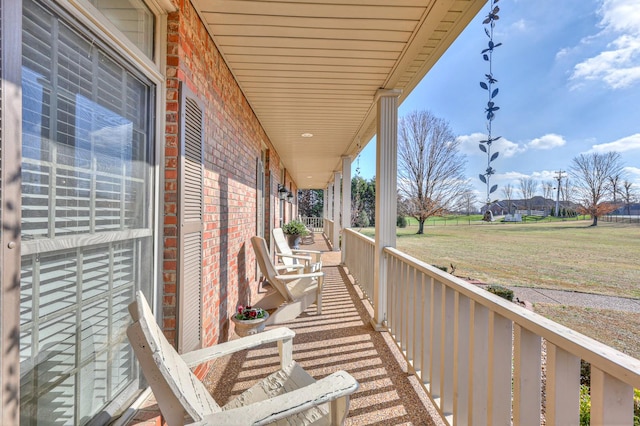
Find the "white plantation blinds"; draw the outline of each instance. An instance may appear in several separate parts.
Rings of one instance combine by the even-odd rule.
[[[203,107],[183,83],[181,87],[181,127],[179,183],[179,244],[178,267],[179,303],[178,316],[178,349],[181,353],[200,348],[202,339],[201,313],[202,287],[203,189],[204,170],[203,165]]]
[[[125,332],[129,319],[127,307],[137,289],[143,289],[149,298],[153,275],[152,204],[153,191],[151,138],[153,86],[92,36],[87,36],[58,10],[50,9],[32,0],[23,0],[23,65],[22,70],[23,104],[21,317],[21,424],[85,424],[118,397],[122,400],[137,387],[139,375]]]

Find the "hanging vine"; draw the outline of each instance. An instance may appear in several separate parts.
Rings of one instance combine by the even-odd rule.
[[[487,124],[487,138],[480,141],[479,148],[481,151],[487,154],[487,165],[485,173],[479,175],[480,180],[487,185],[487,194],[486,203],[490,204],[490,194],[496,191],[497,185],[491,186],[490,180],[495,171],[491,164],[500,155],[497,151],[492,154],[492,143],[500,139],[502,136],[493,137],[492,132],[492,123],[496,113],[500,108],[495,104],[494,100],[500,91],[496,85],[498,81],[494,76],[492,67],[493,53],[496,48],[502,45],[502,43],[495,43],[493,38],[495,23],[499,18],[498,14],[500,10],[497,4],[499,0],[491,0],[489,13],[483,22],[485,33],[489,39],[488,43],[488,47],[482,50],[483,59],[488,63],[489,71],[485,76],[485,81],[480,82],[480,87],[488,92],[488,101],[485,109]]]

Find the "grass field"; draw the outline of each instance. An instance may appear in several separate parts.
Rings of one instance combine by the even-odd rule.
[[[590,227],[591,220],[548,221],[532,224],[500,223],[448,226],[426,226],[424,235],[416,235],[417,225],[414,219],[406,228],[398,228],[397,248],[406,253],[430,264],[446,266],[455,265],[455,275],[477,279],[492,284],[571,290],[591,293],[640,298],[640,225],[599,222],[598,227]],[[373,236],[374,228],[366,228],[360,231],[366,235]],[[447,223],[454,223],[450,218]]]

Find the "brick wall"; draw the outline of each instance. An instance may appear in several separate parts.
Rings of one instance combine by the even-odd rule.
[[[266,181],[270,186],[268,193],[275,194],[278,181],[277,166],[280,160],[225,63],[188,0],[176,0],[179,11],[168,16],[166,133],[165,154],[163,278],[163,330],[172,343],[176,341],[176,310],[177,204],[177,177],[180,98],[178,91],[180,81],[184,82],[205,105],[204,194],[205,209],[204,216],[205,228],[203,246],[203,320],[204,344],[208,345],[227,339],[228,318],[238,304],[255,300],[257,286],[255,282],[255,258],[249,238],[256,234],[256,159],[260,157],[262,144],[266,144],[269,157],[265,165],[272,178]],[[266,206],[267,218],[273,201]]]

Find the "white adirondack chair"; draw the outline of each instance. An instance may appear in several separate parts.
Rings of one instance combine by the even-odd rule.
[[[272,233],[274,240],[276,252],[276,256],[280,259],[283,264],[290,268],[295,268],[295,265],[304,264],[304,272],[308,273],[313,272],[317,272],[322,270],[322,259],[321,261],[322,252],[314,250],[292,249],[290,248],[283,231],[282,228],[273,228]]]
[[[339,425],[343,423],[349,408],[349,395],[356,391],[359,385],[353,377],[344,371],[338,371],[320,380],[316,381],[292,359],[292,340],[295,334],[292,330],[283,327],[187,353],[180,356],[166,339],[158,326],[142,293],[136,292],[136,301],[129,305],[129,310],[134,322],[127,328],[127,334],[143,372],[156,398],[159,407],[168,425],[183,425],[192,421],[199,425],[260,425],[271,423],[286,425],[329,424]],[[222,407],[217,404],[201,381],[189,369],[203,363],[242,350],[273,342],[278,342],[281,369],[267,377]]]
[[[322,291],[324,272],[319,272],[296,274],[278,274],[276,267],[272,261],[265,240],[261,237],[255,236],[250,239],[262,274],[274,289],[259,301],[253,305],[269,311],[270,315],[265,324],[281,324],[291,321],[297,317],[315,302],[317,307],[317,314],[321,314],[322,306]]]

